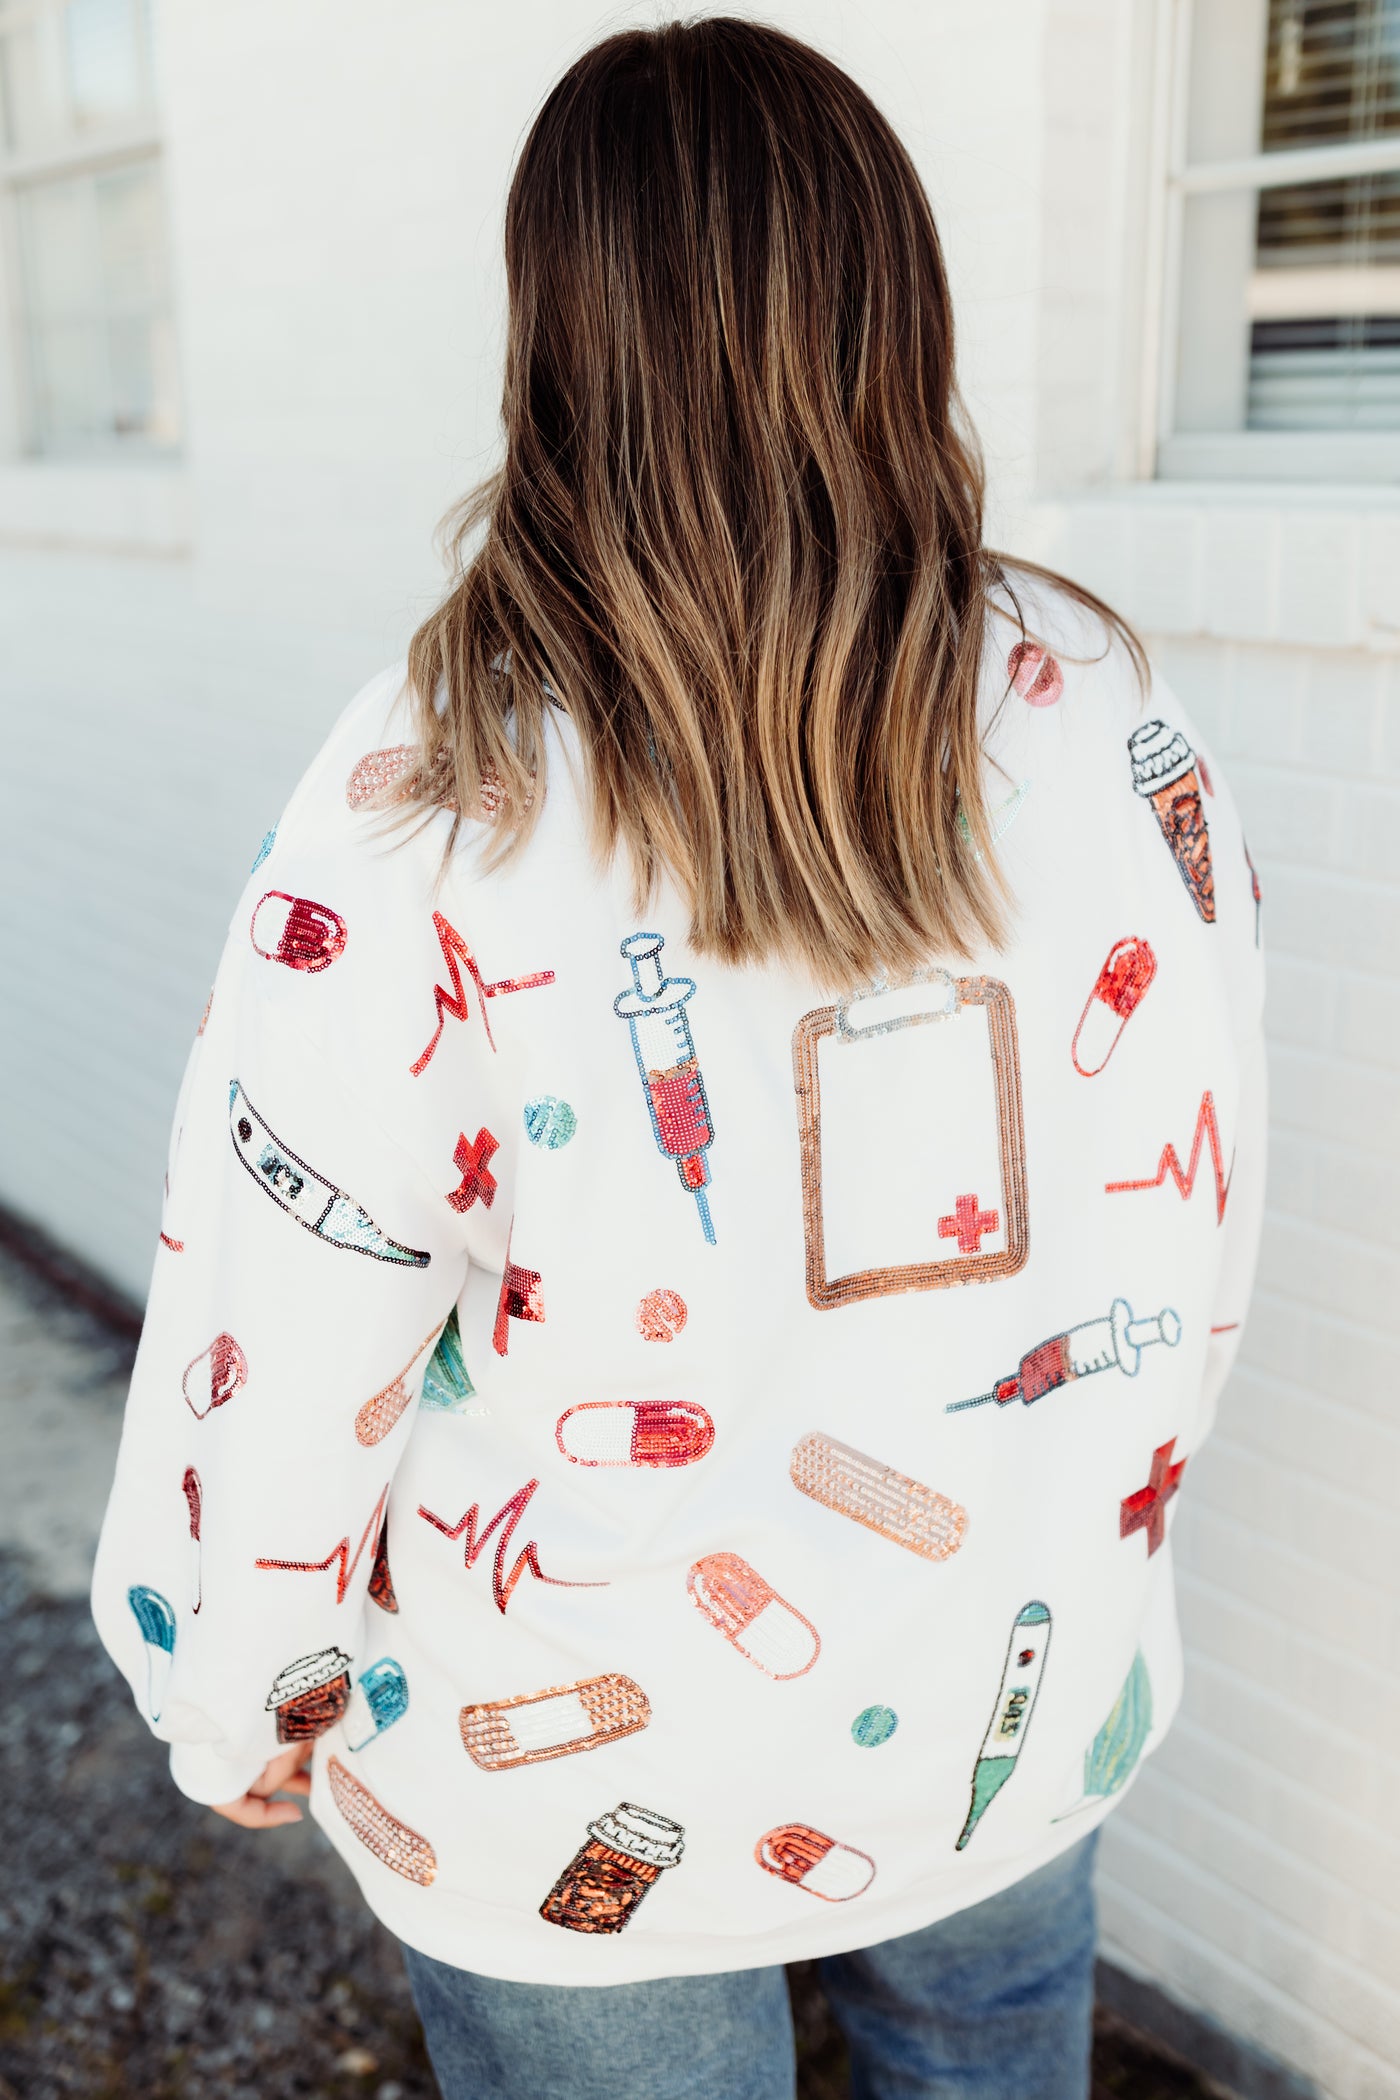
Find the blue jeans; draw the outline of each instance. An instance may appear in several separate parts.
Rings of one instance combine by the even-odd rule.
[[[850,2047],[852,2100],[1082,2100],[1088,2095],[1095,1930],[1092,1833],[1053,1862],[997,1896],[921,1931],[819,1962],[821,1986]],[[408,1971],[443,2100],[794,2100],[794,2046],[784,1970],[774,1967],[590,1988],[539,1986],[488,1979],[456,1969],[404,1947]]]

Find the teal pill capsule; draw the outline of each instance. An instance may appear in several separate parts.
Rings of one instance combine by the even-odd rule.
[[[866,1708],[856,1717],[851,1726],[851,1736],[858,1747],[876,1747],[888,1741],[898,1726],[898,1716],[889,1706],[876,1704]]]
[[[528,1102],[524,1109],[524,1123],[527,1136],[532,1144],[552,1150],[559,1149],[570,1141],[576,1131],[577,1119],[574,1111],[566,1101],[554,1096],[542,1096]]]

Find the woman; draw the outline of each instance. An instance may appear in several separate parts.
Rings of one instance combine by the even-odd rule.
[[[400,1940],[447,2096],[783,2096],[794,2078],[781,1963],[818,1957],[864,2093],[1074,2096],[1086,2089],[1093,1939],[1091,1836],[1176,1708],[1180,1673],[1168,1541],[1179,1481],[1208,1427],[1246,1309],[1262,1181],[1261,975],[1252,871],[1227,789],[1124,625],[1086,593],[983,548],[981,469],[957,408],[947,281],[926,197],[890,127],[837,67],[777,31],[722,18],[610,38],[569,70],[532,128],[509,195],[505,466],[465,515],[460,580],[397,667],[352,702],[263,847],[239,909],[178,1108],[164,1233],[95,1591],[98,1623],[192,1797],[253,1828],[293,1819],[300,1791]]]

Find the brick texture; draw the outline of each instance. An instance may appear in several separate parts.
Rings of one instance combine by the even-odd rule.
[[[1400,1018],[1400,793],[1392,721],[1400,705],[1400,667],[1385,654],[1158,636],[1155,654],[1231,775],[1264,887],[1274,1128],[1269,1201],[1258,1288],[1235,1373],[1175,1533],[1188,1664],[1183,1720],[1106,1831],[1102,1882],[1106,1953],[1344,2100],[1400,2093],[1400,1628],[1395,1571],[1400,1562],[1400,1432],[1393,1403],[1400,1371],[1400,1095],[1396,1031]],[[1320,570],[1314,588],[1326,596],[1335,578]],[[1266,557],[1280,526],[1260,534]]]

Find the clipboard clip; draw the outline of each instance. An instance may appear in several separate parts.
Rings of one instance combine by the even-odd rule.
[[[960,1009],[962,1002],[957,982],[947,970],[930,966],[915,971],[910,977],[892,985],[883,972],[868,989],[836,1003],[832,1033],[842,1042],[858,1042],[909,1027],[952,1018]]]

